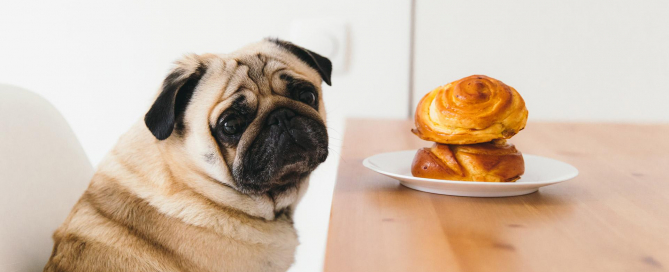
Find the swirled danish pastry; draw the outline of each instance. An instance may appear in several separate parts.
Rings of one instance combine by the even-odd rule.
[[[515,89],[498,80],[482,75],[473,75],[437,88],[424,96],[416,107],[415,122],[416,128],[411,131],[424,140],[445,144],[470,144],[488,142],[495,139],[508,139],[524,128],[528,117],[528,112],[523,99]]]

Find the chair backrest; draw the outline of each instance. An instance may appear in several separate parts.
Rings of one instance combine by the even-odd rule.
[[[42,271],[50,255],[53,245],[52,234],[64,220],[73,206],[86,188],[93,173],[93,168],[72,130],[60,113],[45,99],[34,93],[17,87],[0,84],[0,271]]]

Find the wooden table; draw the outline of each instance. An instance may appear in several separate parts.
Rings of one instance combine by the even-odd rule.
[[[529,123],[526,129],[510,140],[521,152],[550,157],[570,163],[579,169],[580,175],[573,180],[542,188],[536,193],[523,196],[503,198],[468,198],[424,193],[403,187],[395,180],[375,173],[363,167],[361,161],[366,157],[378,153],[430,146],[409,132],[413,122],[385,120],[348,120],[346,129],[337,180],[334,192],[324,271],[595,271],[669,271],[669,125]]]

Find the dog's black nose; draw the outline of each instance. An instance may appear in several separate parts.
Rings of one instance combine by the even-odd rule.
[[[296,115],[295,112],[287,108],[280,108],[270,113],[267,119],[267,125],[277,125],[282,123],[286,126],[288,124],[284,122],[288,122],[291,119]]]

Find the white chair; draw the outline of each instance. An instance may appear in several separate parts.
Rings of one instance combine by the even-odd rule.
[[[17,87],[0,84],[0,271],[6,272],[41,271],[49,257],[53,246],[52,233],[62,223],[73,206],[84,191],[93,173],[91,164],[73,132],[63,117],[48,101],[36,94]]]

